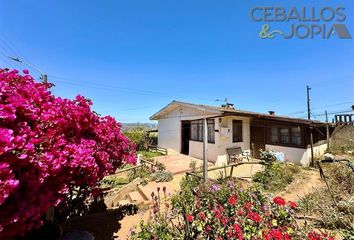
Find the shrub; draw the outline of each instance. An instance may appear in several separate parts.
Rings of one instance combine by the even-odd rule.
[[[121,187],[121,186],[129,183],[130,182],[126,179],[122,177],[111,176],[107,176],[109,177],[105,177],[101,182],[100,181],[101,187],[109,186],[111,188],[116,188]]]
[[[324,172],[328,186],[320,188],[302,198],[299,205],[301,210],[304,215],[314,215],[319,216],[319,224],[323,227],[335,229],[337,228],[349,231],[353,231],[354,211],[354,202],[352,201],[354,190],[353,191],[354,181],[354,174],[350,168],[343,164],[332,163],[324,166]]]
[[[135,169],[129,171],[128,174],[128,178],[129,182],[130,182],[137,178],[148,179],[151,173],[151,172],[150,168],[144,165],[142,165],[142,166]]]
[[[316,232],[311,231],[309,235],[300,228],[298,226],[294,218],[294,211],[297,207],[296,203],[290,202],[286,202],[284,198],[278,197],[270,198],[259,190],[254,188],[243,190],[238,187],[238,184],[230,180],[224,184],[207,183],[198,185],[190,184],[195,178],[187,179],[182,183],[185,187],[190,186],[187,192],[192,194],[187,199],[184,191],[181,191],[181,197],[173,197],[172,204],[172,209],[167,205],[164,212],[159,205],[152,209],[152,217],[147,223],[141,222],[141,231],[131,236],[130,239],[231,239],[280,239],[284,240],[291,239],[316,239]],[[322,239],[332,239],[332,236],[321,234]],[[157,200],[161,198],[156,197]]]
[[[164,155],[163,154],[159,152],[145,151],[140,151],[137,153],[143,154],[141,155],[145,158],[144,159],[153,161],[154,159],[152,158],[156,157]]]
[[[266,150],[262,151],[261,149],[260,154],[260,159],[266,161],[264,162],[270,163],[275,162],[277,160],[275,155],[272,151]]]
[[[68,212],[89,195],[97,193],[98,183],[104,176],[113,173],[115,169],[125,163],[135,163],[135,147],[127,138],[120,133],[121,125],[111,117],[101,117],[91,111],[91,101],[81,96],[77,96],[74,101],[53,96],[49,90],[51,85],[47,83],[36,83],[25,69],[24,75],[19,75],[17,70],[0,69],[0,215],[0,238],[6,238],[24,234],[24,232],[40,226],[42,223],[41,218],[49,207],[58,206]]]
[[[257,183],[263,188],[266,190],[273,192],[274,191],[278,191],[283,189],[294,180],[294,175],[300,171],[300,167],[299,167],[295,165],[276,163],[271,165],[264,170],[265,171],[257,172],[253,177],[253,181]]]
[[[145,128],[141,126],[137,126],[135,127],[129,128],[123,131],[123,134],[136,144],[136,148],[138,151],[142,151],[147,149],[148,141],[148,134]]]
[[[172,180],[173,179],[173,175],[170,172],[166,171],[160,171],[153,173],[150,175],[150,179],[153,181],[158,182],[168,182]]]

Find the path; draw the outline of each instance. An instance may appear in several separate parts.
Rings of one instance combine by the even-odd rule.
[[[295,175],[295,179],[292,183],[287,186],[285,190],[282,191],[277,194],[278,195],[284,198],[289,201],[297,201],[301,198],[319,188],[323,186],[325,184],[324,183],[321,179],[318,171],[314,170],[301,170],[303,171],[299,174]]]

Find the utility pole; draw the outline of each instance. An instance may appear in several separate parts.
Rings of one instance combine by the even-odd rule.
[[[41,78],[43,83],[47,83],[47,74],[42,74]]]
[[[48,79],[48,78],[47,74],[45,74],[40,70],[36,67],[30,64],[25,62],[17,57],[7,57],[10,59],[14,61],[18,62],[22,64],[33,68],[38,72],[39,72],[41,76],[40,79],[41,79],[43,83],[47,83]]]
[[[310,133],[310,138],[311,154],[311,165],[314,166],[314,159],[313,142],[313,137],[312,128],[314,128],[310,125],[309,129]],[[312,119],[311,118],[311,114],[310,103],[310,94],[311,86],[310,88],[307,84],[306,88],[307,92],[307,104],[308,120]]]
[[[207,172],[208,168],[207,151],[208,135],[207,120],[205,117],[203,120],[203,178],[204,182],[206,182],[208,178],[208,174]]]
[[[311,117],[310,102],[310,93],[311,87],[307,86],[306,85],[307,93],[307,106],[308,118],[310,121]]]
[[[326,121],[326,135],[327,145],[327,149],[328,151],[330,147],[330,143],[329,130],[328,115],[327,110],[326,109],[325,113]]]

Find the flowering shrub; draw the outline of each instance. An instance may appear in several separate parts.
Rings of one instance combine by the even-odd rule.
[[[317,239],[310,237],[315,236],[315,232],[306,233],[300,229],[294,218],[294,212],[297,208],[297,204],[293,202],[287,202],[282,198],[278,196],[273,198],[268,197],[255,188],[250,188],[246,190],[241,189],[233,180],[226,183],[220,184],[211,183],[201,184],[190,189],[182,189],[179,195],[174,196],[172,200],[172,208],[168,212],[154,211],[151,219],[147,224],[141,223],[141,232],[130,237],[133,239],[214,239],[218,240],[227,239],[256,239],[277,240],[300,239]],[[184,180],[181,186],[190,186],[190,180]],[[332,239],[330,235],[321,234],[322,239]],[[168,234],[161,238],[162,231]],[[194,195],[189,195],[191,191]]]
[[[135,163],[135,146],[125,137],[120,132],[121,125],[111,117],[101,117],[93,113],[90,108],[91,101],[79,95],[74,101],[53,96],[49,90],[51,85],[47,83],[36,83],[26,70],[22,76],[16,70],[0,69],[0,238],[10,237],[22,234],[26,231],[41,225],[41,217],[49,207],[64,203],[68,204],[81,196],[87,196],[92,193],[96,193],[98,181],[124,163]]]
[[[276,161],[277,159],[275,154],[274,153],[274,152],[267,150],[261,150],[260,153],[260,159],[266,161],[267,163],[271,163]]]

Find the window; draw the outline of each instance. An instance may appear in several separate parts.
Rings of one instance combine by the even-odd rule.
[[[191,140],[198,141],[203,141],[203,121],[201,120],[194,120],[196,121],[191,121]]]
[[[278,128],[274,127],[271,127],[270,130],[270,143],[271,143],[275,144],[279,142],[278,140],[279,136],[278,135]]]
[[[215,128],[214,119],[209,119],[207,120],[208,136],[208,142],[211,143],[215,143]]]
[[[304,142],[303,141],[303,131],[301,127],[299,126],[294,127],[292,126],[270,126],[267,132],[267,144],[282,145],[291,147],[295,147],[302,146]]]
[[[233,139],[233,142],[242,142],[242,120],[233,120],[232,124],[234,125],[232,125],[233,133],[232,131],[233,137],[232,135]]]
[[[289,144],[289,129],[287,128],[280,128],[280,143],[285,144]]]
[[[191,140],[196,141],[203,141],[203,120],[195,120],[191,121]],[[208,142],[211,143],[215,143],[215,124],[214,119],[207,119],[208,137]]]
[[[301,145],[301,131],[300,127],[293,127],[292,129],[291,127],[292,143],[292,144],[297,145]]]

